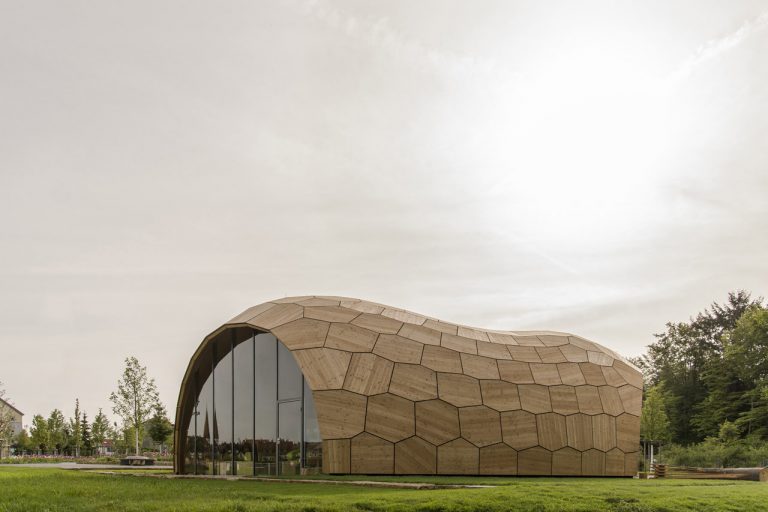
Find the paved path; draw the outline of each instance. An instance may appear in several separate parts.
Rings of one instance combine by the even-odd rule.
[[[344,485],[424,490],[429,489],[481,488],[496,487],[491,485],[457,484],[444,484],[409,482],[352,480],[311,479],[313,478],[298,479],[243,476],[213,475],[185,475],[163,474],[148,474],[140,476],[174,479],[206,479],[255,481],[277,483],[312,484]],[[100,473],[121,476],[138,476],[130,471],[120,471],[116,472],[113,470],[172,470],[173,466],[128,466],[104,464],[79,464],[70,462],[58,463],[0,464],[0,467],[9,467],[54,468],[72,470],[96,470]]]
[[[459,484],[450,484],[407,482],[355,480],[340,480],[304,478],[298,479],[271,477],[238,476],[226,475],[197,475],[155,474],[139,475],[129,472],[120,472],[102,471],[98,473],[122,476],[136,476],[166,479],[202,479],[236,481],[254,481],[274,483],[311,484],[344,485],[358,486],[424,490],[425,489],[447,489],[470,488],[485,488],[496,487],[493,485]]]
[[[38,468],[52,468],[76,470],[113,470],[120,469],[124,470],[128,469],[133,470],[173,470],[172,466],[157,465],[147,466],[127,466],[115,464],[80,464],[72,462],[63,462],[61,463],[39,463],[17,464],[0,464],[0,467]]]

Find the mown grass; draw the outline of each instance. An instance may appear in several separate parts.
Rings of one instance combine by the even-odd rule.
[[[40,511],[53,512],[76,510],[81,511],[260,511],[264,510],[317,512],[347,510],[359,512],[402,511],[438,512],[445,511],[598,511],[626,512],[673,511],[731,511],[736,512],[768,510],[768,484],[749,482],[685,480],[645,481],[622,479],[492,478],[408,478],[404,480],[440,483],[470,483],[499,485],[493,488],[421,490],[391,489],[309,483],[172,479],[122,475],[106,475],[88,471],[70,471],[54,469],[3,467],[0,471],[0,512]]]

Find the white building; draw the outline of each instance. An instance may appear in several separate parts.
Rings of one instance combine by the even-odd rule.
[[[10,411],[11,417],[11,429],[9,438],[4,438],[6,437],[4,433],[0,432],[0,458],[5,457],[10,455],[10,446],[13,442],[13,438],[20,433],[22,429],[23,413],[11,404],[0,398],[0,414],[4,414]]]

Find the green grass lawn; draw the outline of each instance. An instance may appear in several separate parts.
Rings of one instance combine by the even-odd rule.
[[[263,510],[298,511],[465,511],[606,511],[629,512],[656,511],[731,511],[738,512],[768,510],[768,484],[748,482],[687,480],[643,481],[627,479],[541,478],[482,478],[458,477],[409,478],[396,480],[427,481],[438,483],[480,483],[498,485],[493,488],[421,490],[388,489],[314,483],[202,480],[154,478],[150,477],[100,474],[94,472],[14,467],[1,467],[0,472],[0,512],[57,511],[73,510],[92,511],[112,510],[117,511],[259,511]]]

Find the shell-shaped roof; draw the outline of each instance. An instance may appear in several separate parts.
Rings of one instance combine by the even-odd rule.
[[[394,307],[354,298],[335,296],[297,296],[274,300],[249,308],[229,321],[224,325],[244,324],[270,331],[280,327],[283,335],[278,337],[292,350],[298,348],[291,340],[300,336],[303,341],[296,341],[307,349],[306,332],[313,329],[322,332],[333,324],[348,324],[377,335],[396,336],[425,345],[440,346],[463,354],[528,363],[591,363],[602,368],[613,368],[623,380],[637,388],[642,388],[642,374],[633,364],[609,348],[574,334],[555,331],[505,331],[484,329],[448,322]],[[317,340],[311,344],[313,348],[325,347],[347,349],[333,345],[336,341]]]

